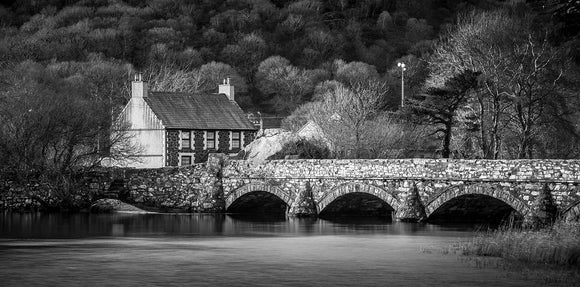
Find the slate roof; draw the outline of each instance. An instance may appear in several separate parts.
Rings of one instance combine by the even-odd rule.
[[[185,129],[216,130],[255,130],[257,129],[247,118],[242,110],[236,103],[229,100],[225,94],[201,94],[158,92],[152,92],[144,99],[166,128]]]

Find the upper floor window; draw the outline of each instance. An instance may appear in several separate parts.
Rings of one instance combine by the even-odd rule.
[[[206,134],[206,148],[209,149],[216,149],[216,132],[214,131],[207,131]]]
[[[189,131],[181,131],[181,148],[184,149],[191,149],[191,132]]]
[[[183,166],[191,165],[192,163],[192,156],[190,155],[182,155],[180,159],[180,165]]]
[[[241,146],[241,132],[237,131],[232,131],[231,134],[231,149],[239,149]]]

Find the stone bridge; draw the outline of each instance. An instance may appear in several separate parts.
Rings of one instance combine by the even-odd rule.
[[[580,213],[580,190],[577,186],[580,182],[580,161],[552,160],[456,160],[434,159],[402,159],[400,160],[295,160],[269,161],[259,164],[240,161],[228,161],[224,163],[222,173],[223,192],[225,201],[224,209],[228,210],[247,195],[257,192],[265,192],[275,195],[283,201],[288,208],[288,213],[292,215],[314,215],[323,214],[334,201],[351,194],[365,194],[383,201],[392,212],[395,218],[415,220],[428,218],[443,205],[456,198],[466,195],[479,195],[501,201],[527,219],[542,211],[537,202],[540,195],[547,192],[564,216],[577,218]]]
[[[181,168],[137,171],[128,176],[128,186],[133,198],[143,197],[143,193],[152,194],[162,194],[177,193],[181,199],[175,200],[185,209],[202,212],[242,212],[264,207],[281,208],[289,215],[314,216],[340,212],[337,202],[352,209],[352,205],[358,203],[373,206],[397,219],[404,220],[421,220],[431,217],[437,210],[456,199],[466,196],[477,196],[482,199],[490,199],[528,219],[546,213],[540,203],[542,195],[547,196],[554,202],[560,215],[576,219],[580,216],[580,160],[477,160],[421,159],[353,160],[276,160],[259,163],[237,160],[229,160],[216,156],[210,158],[206,166],[197,166]]]
[[[154,207],[160,210],[190,212],[228,212],[235,213],[259,210],[266,212],[274,211],[296,216],[321,216],[352,212],[357,209],[377,215],[387,215],[400,220],[418,220],[429,219],[444,210],[455,210],[459,204],[464,209],[498,209],[514,212],[525,219],[546,215],[545,201],[554,202],[559,214],[567,219],[578,220],[580,216],[580,160],[479,160],[423,159],[339,160],[276,160],[257,163],[239,160],[228,160],[222,155],[211,155],[207,163],[190,166],[153,169],[118,169],[105,171],[79,185],[80,192],[75,197],[90,202],[97,198],[114,194],[123,200],[142,206]],[[0,195],[0,210],[14,205],[16,199],[23,201],[21,189],[9,188]],[[50,198],[51,190],[39,191],[31,190],[26,201],[34,203],[35,198]],[[467,204],[457,200],[470,197]]]

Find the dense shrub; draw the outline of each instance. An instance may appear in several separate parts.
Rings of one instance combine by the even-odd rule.
[[[282,149],[268,158],[269,159],[283,159],[287,156],[296,156],[301,159],[325,159],[331,157],[331,153],[329,149],[323,143],[313,140],[300,139],[300,140],[291,142],[284,145]]]

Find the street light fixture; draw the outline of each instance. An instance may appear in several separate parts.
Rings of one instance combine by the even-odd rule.
[[[405,107],[404,106],[404,71],[406,71],[406,67],[405,63],[399,62],[398,61],[398,66],[401,70],[401,108]]]

